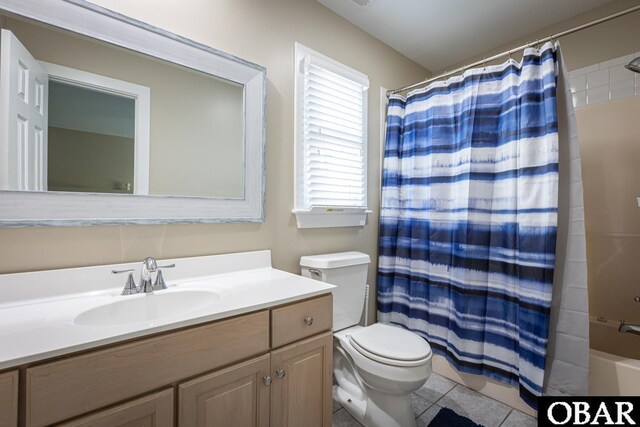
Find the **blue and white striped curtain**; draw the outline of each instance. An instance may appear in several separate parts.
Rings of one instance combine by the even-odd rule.
[[[503,65],[471,70],[462,75],[411,93],[407,98],[395,95],[389,99],[384,165],[379,252],[378,297],[379,321],[403,326],[426,338],[435,352],[443,355],[460,371],[484,375],[518,387],[522,398],[533,407],[542,392],[548,337],[557,230],[558,182],[558,124],[556,108],[556,48],[549,42],[539,50],[527,48],[521,62],[510,60]]]

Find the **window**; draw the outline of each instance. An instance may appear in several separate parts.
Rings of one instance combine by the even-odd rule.
[[[367,76],[296,42],[295,99],[295,148],[296,152],[295,167],[295,206],[294,210],[299,228],[363,226],[366,220],[367,207],[367,106],[368,80]]]

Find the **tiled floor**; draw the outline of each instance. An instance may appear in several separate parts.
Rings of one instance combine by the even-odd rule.
[[[437,374],[432,373],[427,382],[412,395],[412,406],[415,414],[418,427],[426,427],[442,407],[447,407],[453,410],[458,414],[464,416],[485,427],[535,427],[537,423],[536,419],[468,388],[452,381]],[[333,427],[360,427],[361,425],[334,399]]]

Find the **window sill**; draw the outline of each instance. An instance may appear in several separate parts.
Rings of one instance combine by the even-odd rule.
[[[300,209],[295,209],[291,212],[296,215],[297,225],[298,229],[309,228],[351,227],[361,227],[365,225],[367,217],[372,211],[365,208],[348,208],[320,207],[316,206],[308,210]]]

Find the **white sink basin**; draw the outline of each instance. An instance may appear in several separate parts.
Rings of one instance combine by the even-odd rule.
[[[183,289],[185,290],[168,290],[149,293],[114,297],[114,301],[91,308],[80,313],[72,320],[74,324],[84,326],[108,326],[138,323],[150,323],[196,311],[205,307],[220,299],[220,295],[214,292],[203,290]]]

